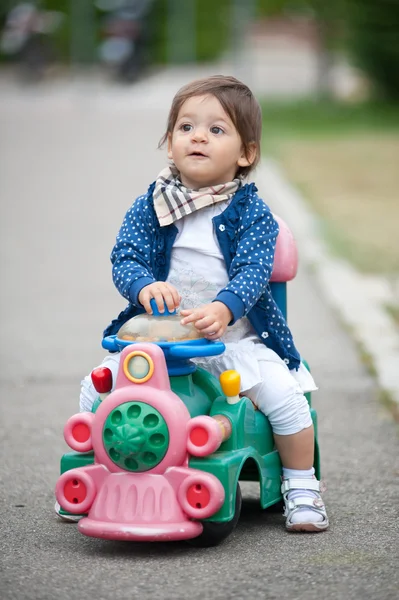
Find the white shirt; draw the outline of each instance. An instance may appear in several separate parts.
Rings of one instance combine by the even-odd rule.
[[[224,211],[230,201],[225,201],[206,207],[175,222],[178,232],[172,249],[170,269],[167,281],[177,288],[182,298],[181,309],[192,308],[212,302],[219,291],[226,286],[229,280],[224,260],[213,227],[212,219]],[[218,377],[223,370],[235,369],[241,374],[241,391],[248,390],[262,381],[258,365],[258,360],[286,363],[272,350],[266,347],[258,337],[247,318],[243,317],[227,330],[221,339],[226,345],[226,350],[221,356],[196,359],[196,363],[204,367]],[[304,392],[317,389],[313,378],[302,362],[299,371],[290,371]]]

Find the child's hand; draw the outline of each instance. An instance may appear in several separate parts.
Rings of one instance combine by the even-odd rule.
[[[172,312],[180,305],[180,294],[174,286],[165,282],[159,281],[143,287],[138,296],[138,299],[148,314],[152,314],[152,309],[149,301],[154,298],[160,313],[164,313],[164,306],[165,302],[169,311]]]
[[[214,340],[219,338],[222,336],[233,317],[231,312],[225,304],[218,301],[216,301],[197,308],[182,310],[180,314],[184,317],[181,321],[182,326],[190,323],[194,323],[194,326],[208,339]]]

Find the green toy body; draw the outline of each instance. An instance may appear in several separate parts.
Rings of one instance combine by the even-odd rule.
[[[189,457],[189,467],[215,475],[222,484],[225,491],[225,500],[218,512],[206,520],[213,522],[224,522],[233,520],[235,508],[237,484],[241,481],[255,481],[260,483],[260,503],[262,508],[267,508],[281,501],[281,463],[279,455],[275,448],[272,431],[267,417],[253,405],[249,399],[244,397],[236,404],[228,404],[218,380],[202,368],[197,368],[194,373],[170,377],[170,385],[173,392],[183,401],[192,417],[203,415],[224,415],[232,422],[232,434],[215,452],[205,457]],[[61,473],[94,463],[94,452],[83,453],[74,451],[66,454],[61,458]],[[315,409],[310,408],[315,431],[315,465],[316,477],[320,479],[319,449],[317,439],[317,415]],[[94,413],[100,404],[99,398],[92,407]],[[61,514],[68,515],[68,511],[61,509]],[[311,401],[310,393],[306,395],[310,405]]]

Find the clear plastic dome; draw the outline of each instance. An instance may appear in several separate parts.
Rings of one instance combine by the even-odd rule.
[[[180,322],[182,318],[179,314],[161,316],[157,316],[145,314],[141,314],[132,318],[123,325],[119,330],[116,337],[121,340],[136,342],[181,342],[203,338],[199,331],[191,324],[182,327]]]

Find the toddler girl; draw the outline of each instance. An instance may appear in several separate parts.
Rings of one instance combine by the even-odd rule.
[[[241,376],[241,390],[269,419],[283,466],[282,490],[285,503],[286,528],[291,531],[321,531],[328,527],[327,514],[319,493],[319,484],[314,475],[314,432],[308,404],[303,392],[316,389],[312,376],[302,364],[286,322],[271,294],[269,282],[272,271],[278,226],[269,209],[258,195],[255,184],[245,184],[244,180],[260,159],[261,109],[248,87],[232,77],[215,76],[190,83],[177,92],[171,107],[166,130],[160,144],[166,143],[171,164],[162,171],[146,193],[138,198],[127,212],[111,255],[114,284],[130,305],[105,330],[104,335],[114,335],[124,322],[144,310],[151,315],[150,299],[154,298],[159,309],[163,313],[165,303],[170,311],[181,307],[182,324],[192,323],[208,340],[222,339],[227,349],[221,356],[198,359],[197,363],[218,377],[225,369],[237,369]],[[81,410],[89,410],[98,394],[87,376],[83,382],[80,404]],[[116,376],[120,354],[111,354],[103,362]]]

